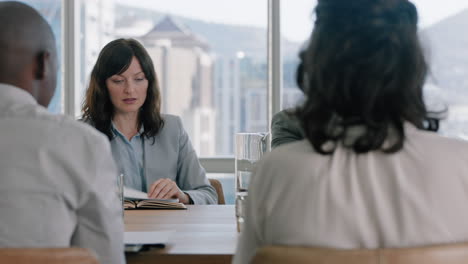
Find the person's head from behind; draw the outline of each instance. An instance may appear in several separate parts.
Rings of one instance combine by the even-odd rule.
[[[359,153],[377,150],[391,153],[400,150],[403,146],[405,136],[404,131],[404,121],[410,122],[418,128],[435,129],[437,122],[431,122],[423,98],[423,87],[428,69],[417,34],[418,15],[415,6],[407,0],[319,0],[315,10],[316,16],[315,26],[309,43],[302,56],[303,69],[299,69],[304,76],[298,83],[305,90],[307,99],[304,105],[299,109],[298,114],[307,137],[317,152],[324,154],[332,153],[336,145],[341,143]],[[363,127],[363,133],[350,142],[346,140],[351,129],[357,126]]]
[[[57,76],[57,56],[56,52],[55,39],[50,26],[38,12],[31,7],[22,3],[7,1],[9,2],[0,2],[0,83],[4,83],[16,86],[25,90],[31,94],[38,102],[41,106],[48,106],[56,88]]]
[[[92,122],[96,128],[112,139],[111,126],[112,119],[117,115],[135,115],[138,117],[139,127],[143,126],[144,130],[143,135],[149,137],[154,136],[159,130],[162,125],[162,120],[160,112],[160,103],[161,97],[152,60],[145,48],[137,41],[133,39],[117,39],[107,44],[102,50],[92,71],[89,86],[86,93],[85,100],[83,104],[83,118]]]

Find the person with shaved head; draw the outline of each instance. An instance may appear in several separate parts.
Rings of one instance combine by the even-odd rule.
[[[115,191],[116,187],[117,170],[114,163],[107,138],[92,127],[61,115],[54,115],[48,112],[46,108],[54,93],[57,81],[57,54],[54,35],[49,25],[37,11],[27,5],[16,2],[0,2],[0,200],[0,247],[76,247],[89,248],[95,252],[100,263],[124,263],[123,246],[123,224],[120,203]]]

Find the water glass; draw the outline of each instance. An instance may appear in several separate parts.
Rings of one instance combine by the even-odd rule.
[[[124,175],[122,172],[119,176],[118,183],[119,193],[119,197],[121,202],[122,210],[122,214],[124,217]]]
[[[239,233],[242,229],[245,215],[245,206],[248,193],[248,188],[255,165],[261,158],[267,150],[268,144],[268,133],[236,133],[235,154],[235,189],[236,199],[235,203],[236,211],[237,229]]]

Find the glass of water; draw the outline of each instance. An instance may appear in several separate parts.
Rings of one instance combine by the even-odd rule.
[[[235,191],[236,199],[235,203],[237,224],[237,228],[238,232],[241,232],[244,221],[246,200],[248,193],[248,188],[254,168],[256,164],[267,150],[268,144],[268,133],[236,133],[235,154]]]
[[[119,196],[122,208],[122,215],[124,216],[124,183],[124,175],[122,172],[119,176],[118,183]]]

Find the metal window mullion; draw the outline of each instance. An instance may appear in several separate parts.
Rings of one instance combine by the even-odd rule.
[[[74,118],[75,118],[76,114],[75,112],[76,102],[78,98],[76,94],[79,78],[80,61],[79,46],[80,30],[79,26],[80,12],[80,0],[62,0],[62,78],[63,95],[64,113]]]
[[[282,69],[281,46],[280,13],[280,0],[268,0],[268,22],[267,45],[268,80],[267,97],[267,117],[268,131],[271,132],[270,125],[273,115],[281,110],[282,100]]]

